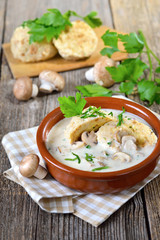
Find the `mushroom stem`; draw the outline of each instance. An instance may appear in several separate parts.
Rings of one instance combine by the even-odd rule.
[[[39,165],[35,173],[34,174],[35,177],[39,179],[41,179],[45,178],[47,174],[47,170],[43,167],[40,165]]]
[[[50,93],[54,90],[56,90],[55,85],[53,83],[44,81],[41,80],[42,84],[41,84],[39,89],[40,89],[41,92]]]
[[[32,87],[32,93],[31,97],[35,98],[38,94],[38,88],[36,84],[33,84]]]
[[[94,82],[95,80],[94,79],[93,70],[94,68],[93,67],[91,68],[87,71],[85,72],[85,76],[88,81]]]

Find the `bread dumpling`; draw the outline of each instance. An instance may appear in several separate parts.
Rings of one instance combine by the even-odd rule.
[[[72,117],[71,121],[70,122],[65,131],[65,135],[69,140],[70,144],[72,144],[80,138],[81,134],[85,131],[89,132],[93,130],[96,131],[103,125],[108,122],[111,121],[115,121],[116,119],[116,118],[109,115],[108,114],[106,111],[100,110],[98,111],[104,114],[104,116],[98,116],[98,115],[95,117],[81,118],[81,116],[76,116]],[[82,111],[84,112],[89,108],[87,108]]]
[[[54,44],[58,50],[59,54],[65,59],[70,60],[77,60],[86,58],[92,55],[96,48],[97,47],[98,39],[94,31],[89,25],[82,21],[77,20],[77,21],[72,22],[72,26],[67,28],[65,31],[64,30],[56,40],[54,37],[53,42]]]
[[[13,55],[13,57],[24,62],[34,62],[41,61],[49,59],[53,57],[57,54],[57,50],[54,45],[50,42],[45,41],[39,42],[41,43],[35,42],[29,45],[29,39],[30,35],[28,34],[29,30],[29,28],[20,26],[21,27],[16,28],[11,39],[11,51]]]

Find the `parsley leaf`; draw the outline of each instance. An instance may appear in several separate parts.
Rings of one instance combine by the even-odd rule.
[[[135,85],[134,83],[129,81],[130,82],[121,82],[120,87],[119,86],[120,91],[128,95],[132,93]]]
[[[138,53],[142,51],[144,47],[144,43],[142,38],[140,34],[138,35],[135,33],[132,33],[128,34],[124,34],[126,35],[118,34],[118,38],[125,44],[123,44],[125,48],[125,50],[129,53]]]
[[[111,90],[101,86],[97,84],[90,84],[88,85],[80,86],[76,86],[76,87],[83,95],[83,96],[87,97],[98,96],[112,96],[112,92]]]
[[[145,101],[145,100],[149,101],[150,106],[152,103],[153,105],[153,103],[155,99],[155,95],[157,92],[158,88],[153,81],[149,81],[144,79],[138,83],[138,91],[140,95],[140,99],[143,101]]]
[[[125,112],[125,108],[123,107],[121,108],[123,109],[122,114],[121,112],[118,116],[118,121],[117,126],[121,126],[121,125],[123,122],[124,124],[123,115]]]
[[[122,62],[122,64],[120,64],[116,67],[106,67],[106,70],[111,74],[112,78],[115,82],[122,82],[128,80],[130,80],[136,83],[138,80],[140,76],[142,76],[143,73],[146,68],[148,68],[148,66],[138,58],[130,58],[132,59],[127,59]]]
[[[58,38],[61,32],[65,30],[67,26],[72,26],[72,24],[69,19],[71,16],[75,16],[80,18],[89,24],[92,28],[102,25],[102,23],[100,19],[94,17],[98,14],[96,12],[92,12],[87,15],[88,16],[83,17],[79,15],[76,12],[68,10],[66,13],[62,15],[62,14],[59,10],[54,8],[55,9],[48,9],[48,12],[43,14],[40,18],[37,18],[33,20],[24,21],[22,24],[23,27],[27,26],[29,29],[30,38],[29,41],[30,44],[34,42],[41,42],[46,39],[49,43],[53,38]]]
[[[102,54],[100,55],[104,55],[102,56],[107,55],[108,57],[112,57],[110,56],[115,52],[119,51],[118,46],[118,36],[117,32],[112,32],[109,30],[108,29],[102,37],[101,37],[103,41],[105,46],[109,46],[110,47],[103,48],[100,53]]]
[[[156,73],[160,73],[160,66],[156,68],[155,71]]]
[[[76,95],[76,100],[75,97],[69,96],[68,98],[64,96],[63,97],[59,97],[58,100],[60,104],[60,108],[65,117],[68,118],[74,116],[79,115],[81,114],[86,103],[86,100],[83,98],[81,98],[81,94],[77,92]]]

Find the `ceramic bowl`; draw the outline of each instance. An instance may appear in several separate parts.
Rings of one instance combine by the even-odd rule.
[[[160,123],[159,119],[146,108],[134,102],[122,99],[117,98],[105,97],[93,97],[89,98],[85,98],[87,102],[86,107],[92,105],[98,107],[112,109],[122,110],[122,107],[124,107],[126,111],[130,112],[144,119],[153,129],[158,138],[156,145],[152,153],[144,160],[140,163],[129,168],[117,171],[111,172],[94,172],[84,171],[72,168],[61,163],[52,156],[48,151],[45,145],[45,141],[49,132],[54,125],[64,117],[59,107],[54,110],[47,115],[43,120],[40,125],[37,132],[37,143],[39,151],[41,155],[45,161],[49,172],[56,180],[69,187],[77,190],[90,193],[101,194],[118,192],[128,188],[136,184],[141,181],[149,175],[154,169],[158,161],[158,158],[160,154]]]

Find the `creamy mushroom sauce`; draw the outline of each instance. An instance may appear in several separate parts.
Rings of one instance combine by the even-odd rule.
[[[104,166],[108,166],[107,169],[96,170],[96,172],[108,172],[120,170],[128,168],[139,163],[144,160],[148,156],[149,156],[154,149],[155,145],[148,145],[142,148],[138,147],[136,153],[130,153],[131,161],[127,162],[128,161],[122,161],[118,159],[113,159],[113,152],[110,146],[107,147],[99,143],[93,147],[89,148],[85,145],[77,149],[74,149],[74,145],[70,144],[68,139],[65,138],[64,132],[71,119],[72,118],[65,118],[57,123],[50,131],[47,137],[46,146],[51,155],[56,159],[62,163],[73,168],[86,171],[92,171],[96,168],[100,168]],[[123,114],[123,118],[127,117],[128,118],[134,119],[145,124],[149,126],[147,122],[145,122],[142,118],[130,113],[126,112]],[[112,111],[114,116],[117,117],[122,111],[115,110],[109,109],[102,109],[108,112]],[[86,154],[93,155],[93,161],[88,162],[85,158]],[[78,159],[74,161],[64,159],[73,159],[77,157],[73,153],[79,156],[81,161],[82,162],[78,163]]]

